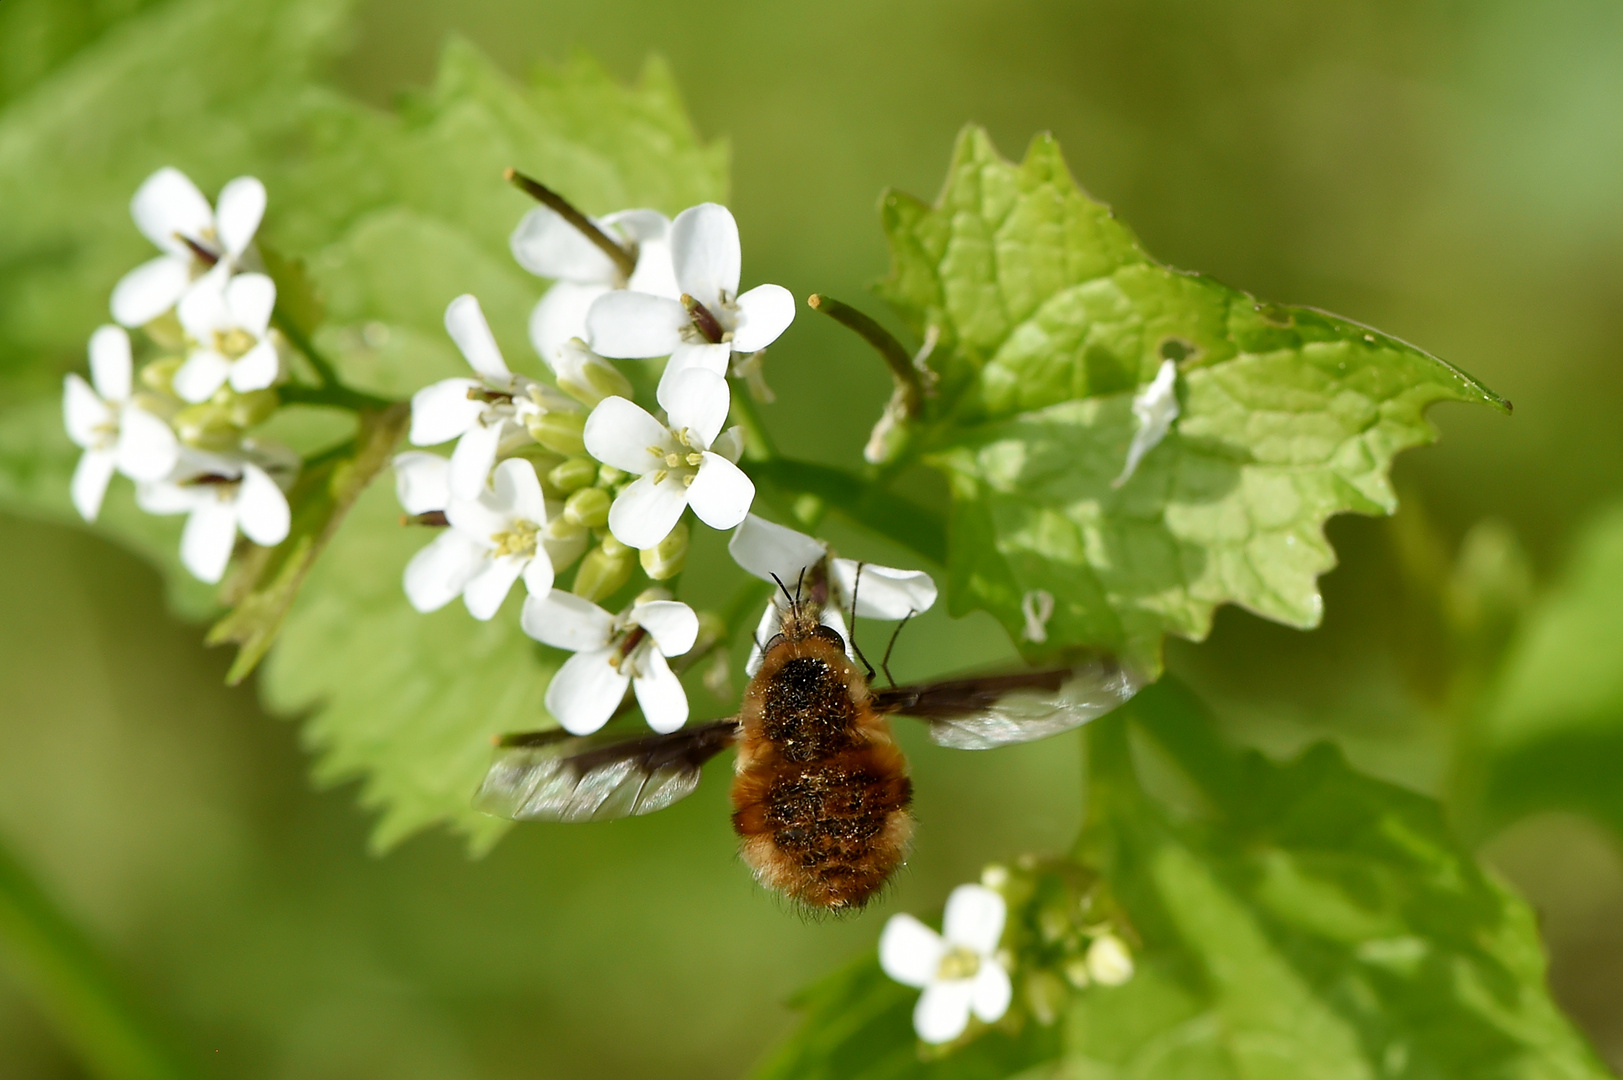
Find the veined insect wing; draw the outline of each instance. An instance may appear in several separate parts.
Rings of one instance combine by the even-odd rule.
[[[1112,658],[1099,656],[1066,667],[992,675],[875,690],[872,700],[877,711],[912,717],[929,723],[931,739],[942,746],[960,749],[986,749],[1049,737],[1079,726],[1127,702],[1145,683],[1144,679]]]
[[[737,738],[737,722],[731,718],[663,734],[629,738],[622,735],[573,736],[559,730],[505,736],[498,745],[495,757],[473,802],[484,813],[519,820],[574,822],[605,820],[648,814],[667,807],[692,793],[698,787],[703,765]]]

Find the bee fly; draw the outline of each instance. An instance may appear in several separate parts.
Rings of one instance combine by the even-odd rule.
[[[874,670],[858,671],[839,632],[820,621],[827,594],[825,573],[816,573],[807,598],[784,589],[778,632],[765,646],[737,716],[661,735],[575,737],[559,730],[505,736],[475,801],[480,810],[517,820],[594,821],[646,814],[665,808],[696,790],[703,764],[730,745],[738,746],[731,798],[742,857],[762,884],[810,906],[829,909],[859,908],[876,893],[905,857],[914,826],[907,763],[890,730],[890,715],[925,721],[936,744],[961,749],[982,749],[1039,739],[1072,729],[1128,700],[1142,682],[1111,658],[1097,657],[1066,667],[873,689]]]

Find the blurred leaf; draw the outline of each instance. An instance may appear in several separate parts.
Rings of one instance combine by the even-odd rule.
[[[1504,825],[1525,814],[1554,808],[1589,813],[1623,835],[1623,787],[1619,784],[1617,763],[1623,760],[1623,506],[1614,506],[1585,528],[1575,542],[1573,555],[1558,581],[1532,609],[1512,643],[1484,711],[1481,739],[1486,771],[1483,814],[1487,826]]]
[[[20,96],[70,60],[124,18],[155,4],[157,0],[10,0],[0,8],[0,108]]]
[[[988,609],[1019,639],[1026,594],[1043,589],[1057,600],[1044,645],[1027,647],[1032,656],[1079,645],[1104,647],[1158,670],[1163,634],[1203,639],[1217,605],[1232,602],[1291,626],[1317,626],[1323,609],[1315,578],[1335,563],[1321,526],[1335,512],[1390,513],[1396,504],[1386,473],[1395,452],[1436,438],[1422,413],[1437,400],[1479,401],[1507,410],[1507,404],[1462,372],[1402,342],[1318,311],[1269,305],[1203,277],[1174,271],[1150,260],[1124,225],[1076,187],[1052,138],[1039,137],[1019,167],[1000,158],[983,131],[971,127],[959,140],[946,188],[935,207],[893,192],[883,202],[894,267],[880,289],[922,333],[933,327],[942,335],[930,361],[940,378],[940,394],[915,436],[920,452],[947,475],[954,496],[948,558],[952,612]],[[1136,427],[1130,399],[1167,358],[1179,363],[1181,420],[1123,487],[1114,487]]]
[[[0,957],[20,985],[32,995],[65,1044],[77,1055],[88,1074],[104,1080],[173,1080],[200,1075],[138,1005],[96,949],[5,847],[0,845]]]
[[[346,452],[335,454],[303,471],[289,495],[292,517],[288,538],[274,548],[253,547],[238,566],[226,598],[233,610],[211,628],[205,640],[209,645],[236,642],[240,648],[226,679],[233,685],[245,678],[258,664],[276,638],[306,576],[362,492],[388,464],[393,451],[405,433],[410,419],[409,407],[401,403],[381,413],[362,413],[356,438]]]

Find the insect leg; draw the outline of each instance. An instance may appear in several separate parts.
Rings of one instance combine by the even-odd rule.
[[[861,573],[865,563],[858,561],[856,569],[852,589],[849,625],[848,629],[850,645],[858,658],[863,664],[867,671],[867,677],[870,682],[875,678],[875,669],[863,653],[856,641],[856,614],[857,600],[860,584]]]
[[[917,614],[917,610],[911,610],[896,627],[887,645],[881,664],[881,669],[892,687],[896,685],[895,681],[889,669],[888,664],[895,643],[903,627]]]

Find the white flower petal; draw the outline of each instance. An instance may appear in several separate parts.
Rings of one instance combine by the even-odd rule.
[[[725,378],[707,370],[689,369],[672,377],[662,378],[658,391],[659,405],[667,411],[671,431],[687,428],[698,449],[708,449],[725,424],[730,405],[730,392]]]
[[[486,377],[503,380],[510,374],[477,299],[470,294],[464,294],[451,301],[446,310],[444,319],[446,330],[475,371]]]
[[[670,668],[663,655],[654,650],[648,650],[638,657],[639,670],[633,681],[633,690],[648,724],[655,732],[664,734],[676,731],[684,725],[689,715],[689,705],[680,680]]]
[[[609,286],[561,281],[551,287],[533,309],[528,326],[532,346],[550,368],[556,371],[562,349],[574,338],[587,338],[587,314],[595,300],[609,292]]]
[[[494,538],[497,534],[508,531],[512,522],[506,511],[497,505],[496,496],[487,488],[474,499],[461,498],[453,489],[450,502],[446,509],[447,518],[453,528],[477,541],[487,549],[494,549],[496,542]]]
[[[964,884],[955,888],[947,899],[943,919],[943,935],[952,944],[961,945],[983,955],[989,955],[994,952],[1001,937],[1006,916],[1006,903],[999,893],[978,884]]]
[[[611,639],[614,620],[610,613],[590,601],[563,590],[553,589],[550,593],[530,596],[525,603],[521,619],[522,630],[531,637],[553,647],[579,652],[604,648]]]
[[[74,443],[82,447],[94,447],[102,441],[104,435],[98,429],[107,423],[113,414],[109,408],[82,377],[75,373],[69,373],[64,379],[63,417],[65,429]]]
[[[659,454],[678,448],[667,428],[639,406],[620,396],[611,396],[603,400],[593,409],[584,426],[583,439],[587,451],[599,461],[633,474],[642,474],[661,468],[663,463]]]
[[[539,545],[535,554],[529,558],[522,575],[527,593],[532,596],[546,596],[550,594],[555,580],[555,572],[550,553],[543,545]]]
[[[669,474],[656,485],[654,472],[639,478],[621,492],[610,507],[608,525],[611,532],[620,542],[639,549],[653,548],[664,539],[675,526],[688,502],[688,489],[677,474]]]
[[[630,621],[646,630],[660,653],[668,657],[683,655],[691,649],[697,637],[699,627],[698,618],[691,607],[679,601],[653,601],[634,606],[629,614]]]
[[[459,437],[474,426],[484,409],[483,403],[468,398],[468,391],[480,388],[478,381],[464,378],[451,378],[430,385],[413,393],[410,441],[419,446],[436,445]]]
[[[513,556],[503,556],[488,561],[464,588],[464,599],[468,612],[479,621],[488,621],[496,614],[514,584],[523,573],[528,560]]]
[[[164,314],[173,308],[187,290],[191,281],[191,257],[165,254],[140,265],[124,275],[115,286],[110,301],[111,314],[115,321],[127,327],[141,326]]]
[[[88,350],[93,385],[100,397],[109,402],[121,402],[129,398],[132,386],[132,359],[129,335],[121,326],[103,325],[92,334]]]
[[[187,513],[196,508],[204,498],[210,499],[214,498],[213,492],[200,491],[177,484],[176,483],[144,483],[137,486],[136,501],[139,508],[145,513],[162,516]]]
[[[157,246],[167,252],[190,257],[189,250],[176,234],[200,241],[214,227],[214,214],[207,200],[188,177],[175,168],[165,167],[148,177],[137,190],[131,201],[131,213],[137,228]]]
[[[736,296],[740,277],[741,257],[738,229],[734,217],[726,207],[713,203],[704,203],[684,211],[672,222],[671,237],[672,260],[677,282],[682,291],[698,300],[714,313],[719,313],[722,294],[730,298]]]
[[[247,331],[256,338],[263,337],[268,329],[276,298],[276,288],[272,279],[266,275],[257,273],[242,273],[231,278],[224,289],[224,299],[234,325]]]
[[[395,474],[397,496],[403,509],[411,515],[446,510],[450,502],[449,489],[449,461],[442,456],[424,451],[408,451],[395,456],[392,462]]]
[[[771,284],[762,284],[740,295],[736,302],[738,313],[731,346],[736,353],[751,353],[767,347],[779,337],[793,321],[795,314],[795,300],[786,288]]]
[[[119,437],[116,448],[118,470],[137,482],[152,482],[164,479],[174,470],[180,455],[180,445],[169,423],[133,404],[125,406],[121,413]]]
[[[71,480],[70,493],[73,505],[87,522],[95,521],[116,466],[116,457],[111,450],[87,449],[80,457]]]
[[[496,458],[501,437],[502,423],[490,424],[476,423],[459,439],[450,459],[450,488],[453,499],[473,499],[484,491]]]
[[[748,476],[732,462],[716,454],[705,452],[697,474],[687,492],[687,499],[697,517],[708,526],[720,530],[730,529],[739,524],[747,514],[753,501],[755,489]]]
[[[510,237],[510,249],[517,262],[525,269],[538,276],[568,282],[611,286],[618,283],[619,275],[616,265],[601,249],[559,214],[543,206],[534,208],[525,215]]]
[[[242,176],[229,181],[221,191],[217,201],[217,236],[226,254],[233,257],[239,256],[248,248],[262,220],[267,200],[266,190],[262,182],[251,176]]]
[[[618,239],[636,243],[642,252],[649,243],[668,243],[671,220],[653,209],[635,208],[612,213],[599,220],[598,224]]]
[[[758,624],[745,667],[746,676],[754,676],[759,669],[762,657],[761,647],[767,644],[781,629],[782,613],[775,600],[769,601]]]
[[[250,540],[262,546],[275,546],[287,538],[290,526],[290,508],[283,492],[265,471],[253,464],[245,464],[236,500],[236,510],[241,529]]]
[[[878,948],[881,967],[891,979],[908,986],[922,987],[933,981],[947,946],[940,935],[910,914],[901,913],[891,916],[883,929]]]
[[[694,369],[702,369],[720,376],[726,376],[732,355],[732,346],[726,343],[714,344],[684,342],[672,352],[661,377],[660,390],[663,394],[666,383],[682,373]]]
[[[492,478],[493,502],[510,520],[524,520],[542,526],[546,524],[547,514],[543,492],[533,464],[525,458],[511,458],[496,465]]]
[[[683,341],[683,330],[692,326],[692,319],[679,301],[643,293],[618,290],[605,293],[592,304],[586,317],[587,340],[595,352],[609,358],[648,358],[670,355]]]
[[[467,584],[484,566],[486,549],[455,530],[445,530],[412,558],[405,570],[403,584],[408,600],[417,611],[427,613],[443,607],[462,593]]]
[[[749,513],[729,539],[728,552],[742,569],[761,580],[772,581],[774,576],[785,583],[792,583],[826,556],[827,550],[820,540]]]
[[[831,561],[830,574],[834,588],[848,602],[855,586],[856,614],[862,617],[892,620],[904,619],[911,612],[927,611],[937,599],[938,590],[930,575],[920,571],[909,571],[867,563],[861,564],[860,585],[857,581],[857,562],[842,558]]]
[[[710,450],[736,464],[742,455],[744,447],[742,425],[735,425],[725,430],[711,443]]]
[[[265,338],[232,364],[229,381],[234,390],[243,393],[268,388],[274,384],[280,374],[280,358],[275,345],[271,340]]]
[[[640,241],[636,268],[627,283],[627,289],[671,299],[679,299],[681,291],[676,281],[668,239]]]
[[[577,735],[591,734],[604,725],[623,699],[630,679],[609,664],[609,660],[614,651],[612,646],[580,652],[568,659],[554,676],[545,694],[546,707],[570,733]]]
[[[235,507],[216,496],[202,499],[194,506],[183,530],[180,555],[182,563],[197,578],[208,583],[217,583],[224,574],[235,542],[237,519]]]
[[[209,349],[199,349],[194,351],[175,373],[172,383],[175,393],[188,402],[199,403],[207,400],[225,384],[231,373],[232,363],[226,357]]]
[[[1000,1020],[1007,1011],[1012,999],[1012,985],[1008,974],[999,963],[992,959],[985,960],[972,981],[972,1009],[975,1015],[987,1024]]]
[[[1176,394],[1177,364],[1170,359],[1164,360],[1153,381],[1135,396],[1132,403],[1132,411],[1139,424],[1131,442],[1122,473],[1114,480],[1112,486],[1119,487],[1129,480],[1144,457],[1164,439],[1180,412]]]
[[[212,271],[186,290],[178,302],[176,313],[186,333],[197,342],[209,342],[214,332],[232,329],[235,325],[225,294],[227,279],[222,274]]]
[[[933,1044],[949,1042],[962,1034],[967,1026],[972,1003],[973,985],[970,980],[955,980],[947,982],[932,983],[926,986],[915,1008],[914,1015],[915,1030],[923,1041]]]

